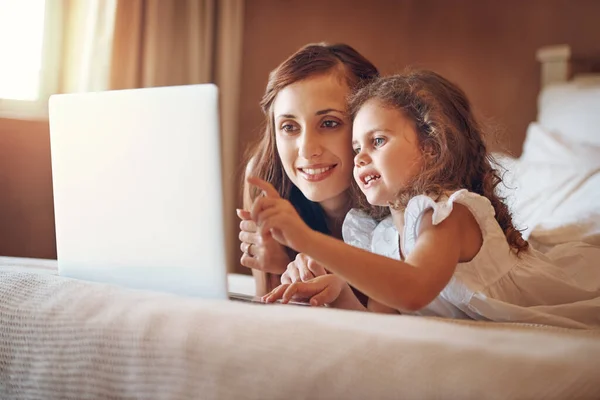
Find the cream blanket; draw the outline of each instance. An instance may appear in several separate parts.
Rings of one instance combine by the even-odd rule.
[[[53,276],[15,272],[0,272],[0,399],[338,399],[425,399],[429,398],[486,399],[526,398],[531,399],[600,398],[600,338],[595,334],[557,329],[536,329],[485,324],[461,324],[417,317],[380,315],[316,308],[198,300],[157,293],[129,290],[102,284],[88,283]]]

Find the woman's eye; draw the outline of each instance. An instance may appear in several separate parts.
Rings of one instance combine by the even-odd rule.
[[[285,124],[281,126],[281,130],[287,133],[291,133],[294,132],[295,128],[296,127],[292,124]]]
[[[355,154],[356,154],[360,153],[361,149],[360,147],[356,147],[353,149]]]
[[[381,146],[385,144],[385,139],[381,137],[378,137],[373,139],[373,144],[375,148],[381,147]]]
[[[340,125],[340,123],[336,121],[332,120],[325,120],[322,125],[326,128],[335,128]]]

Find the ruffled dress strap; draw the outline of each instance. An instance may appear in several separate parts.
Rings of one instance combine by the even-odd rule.
[[[433,225],[438,225],[450,215],[453,209],[455,203],[459,203],[467,207],[473,215],[481,228],[485,239],[490,230],[497,230],[499,227],[495,219],[495,211],[489,200],[485,197],[469,191],[464,188],[453,193],[449,196],[442,196],[438,201],[434,201],[431,197],[424,195],[415,196],[408,203],[404,213],[405,224],[404,228],[403,249],[407,255],[414,249],[419,231],[419,226],[424,213],[429,209],[433,209],[432,220]]]
[[[364,212],[356,209],[352,209],[347,213],[342,226],[342,235],[344,242],[353,246],[369,251],[371,250],[371,246],[373,233],[378,223]]]
[[[354,209],[347,214],[342,227],[342,235],[345,242],[359,248],[381,255],[391,258],[399,259],[399,236],[397,231],[390,216],[379,222],[361,211]]]

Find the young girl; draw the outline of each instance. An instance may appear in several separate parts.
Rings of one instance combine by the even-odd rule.
[[[575,255],[596,250],[595,259],[600,255],[600,250],[583,244],[574,245],[555,260],[532,249],[513,225],[507,207],[495,193],[495,187],[502,181],[491,165],[484,142],[481,128],[474,118],[466,95],[456,86],[437,74],[429,71],[417,71],[379,79],[358,91],[351,100],[350,107],[353,118],[354,178],[370,205],[390,205],[391,216],[378,223],[364,213],[353,210],[346,217],[343,228],[345,243],[309,229],[288,202],[281,199],[270,185],[256,178],[250,178],[249,182],[262,189],[266,196],[256,199],[251,212],[262,235],[270,235],[279,242],[309,256],[331,273],[308,281],[281,285],[263,298],[269,302],[282,298],[284,303],[293,297],[310,299],[310,304],[364,310],[347,285],[351,285],[370,297],[367,310],[501,321],[514,321],[576,327],[600,327],[600,274],[596,266]]]

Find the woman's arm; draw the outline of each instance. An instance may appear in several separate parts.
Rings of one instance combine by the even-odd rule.
[[[290,260],[283,246],[275,241],[271,238],[272,243],[252,244],[252,250],[256,252],[255,256],[244,253],[239,262],[246,267],[251,268],[252,274],[255,280],[256,296],[262,296],[268,293],[280,284],[281,275],[285,271]],[[244,178],[243,191],[243,206],[245,210],[249,210],[252,206],[252,202],[250,194],[250,186]],[[252,229],[252,223],[245,223],[242,221],[240,228],[241,230],[240,239],[249,237],[256,234],[256,228]],[[246,178],[251,171],[253,161],[251,159],[245,171]],[[265,272],[266,269],[278,272]],[[251,225],[249,229],[246,225]]]
[[[251,268],[252,274],[255,280],[255,290],[257,296],[262,296],[268,293],[272,290],[278,285],[272,285],[273,278],[273,274],[268,273],[256,268]],[[243,206],[246,211],[251,207],[252,203],[250,197],[250,188],[245,179],[244,178],[243,193]],[[240,261],[242,265],[247,266],[248,261],[244,259],[250,256],[246,254],[242,254],[242,258]]]
[[[309,300],[311,305],[316,306],[329,305],[335,308],[364,311],[367,310],[360,302],[353,292],[348,283],[338,276],[333,274],[325,274],[306,281],[298,281],[291,283],[281,284],[268,294],[262,297],[262,301],[271,302],[281,299],[284,304],[295,298]]]
[[[344,288],[341,292],[339,296],[335,301],[330,304],[332,307],[337,308],[351,310],[363,311],[367,311],[367,308],[363,306],[347,283]]]

